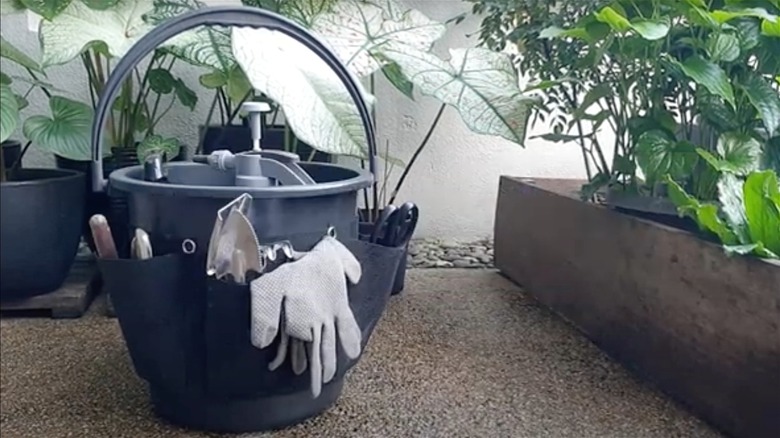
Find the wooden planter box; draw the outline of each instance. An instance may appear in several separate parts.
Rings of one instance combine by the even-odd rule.
[[[495,267],[574,325],[608,354],[728,435],[750,438],[780,437],[780,264],[752,258],[727,256],[721,247],[686,232],[580,201],[576,193],[583,182],[574,180],[529,180],[501,177],[495,224]]]

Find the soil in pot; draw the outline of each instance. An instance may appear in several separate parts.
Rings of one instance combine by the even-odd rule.
[[[252,150],[252,140],[251,129],[245,125],[227,125],[219,126],[200,127],[201,144],[203,148],[202,153],[209,154],[216,150],[227,149],[234,153]],[[284,127],[271,127],[263,129],[262,147],[271,150],[284,150]],[[303,161],[323,162],[332,162],[330,155],[319,151],[315,151],[312,147],[298,139],[295,151]]]
[[[84,217],[82,227],[82,234],[91,251],[96,252],[88,221],[93,214],[102,214],[108,219],[117,248],[120,254],[125,254],[129,249],[129,237],[127,231],[127,205],[121,193],[114,193],[110,196],[106,192],[94,193],[91,186],[92,176],[91,161],[76,161],[55,155],[57,167],[61,169],[75,170],[85,174],[84,189],[85,194]],[[103,172],[105,177],[115,170],[132,166],[138,165],[137,153],[135,148],[113,148],[111,156],[105,157],[103,161]],[[179,154],[170,161],[182,161],[186,155],[186,146],[182,146]]]
[[[14,180],[0,183],[0,231],[2,243],[0,247],[0,297],[3,301],[21,299],[52,292],[61,286],[66,278],[77,252],[80,239],[84,200],[85,175],[79,172],[57,169],[22,169],[15,171]]]

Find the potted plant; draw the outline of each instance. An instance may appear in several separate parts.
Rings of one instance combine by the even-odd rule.
[[[154,8],[150,0],[121,0],[98,5],[63,0],[48,3],[24,2],[25,7],[41,16],[39,31],[43,66],[48,67],[78,61],[82,63],[89,90],[90,103],[81,105],[93,112],[113,65],[131,45],[152,28],[143,20],[141,12]],[[183,159],[186,150],[177,139],[163,136],[159,131],[159,123],[177,102],[192,111],[197,103],[197,96],[181,78],[175,76],[171,71],[178,59],[165,51],[156,51],[147,65],[137,68],[133,77],[126,82],[107,125],[110,143],[103,161],[105,175],[118,168],[136,165],[151,153],[159,153],[167,160]],[[106,215],[114,222],[122,222],[125,215],[122,197],[93,193],[89,185],[91,154],[87,144],[66,144],[52,143],[49,148],[55,156],[58,167],[81,171],[88,175],[84,186],[87,196],[83,233],[91,248],[94,249],[87,221],[90,216],[98,213]],[[119,247],[127,246],[126,236],[116,234]],[[56,118],[49,121],[52,126],[59,122]],[[92,33],[83,31],[84,27],[94,29]]]
[[[780,101],[776,79],[780,52],[778,8],[773,2],[752,2],[749,8],[738,2],[619,1],[606,4],[586,0],[555,5],[520,1],[498,4],[476,1],[475,9],[485,13],[481,41],[498,50],[511,43],[518,48],[516,60],[521,69],[539,81],[543,104],[534,116],[551,127],[543,139],[577,143],[583,152],[588,179],[584,185],[572,180],[526,180],[502,176],[495,222],[495,266],[577,327],[611,355],[727,433],[739,436],[773,436],[780,433],[780,423],[773,412],[780,400],[769,382],[776,379],[775,361],[780,343],[775,335],[780,319],[775,290],[780,281],[780,263],[774,260],[780,217],[780,196],[775,174]],[[688,218],[693,227],[681,226],[668,219],[677,215]]]
[[[89,141],[88,124],[91,118],[88,110],[83,110],[76,101],[55,93],[55,88],[38,79],[45,75],[39,64],[0,36],[0,56],[12,62],[17,68],[27,72],[28,76],[13,76],[5,69],[0,75],[0,140],[3,144],[3,152],[0,156],[0,235],[3,243],[0,252],[0,300],[6,301],[22,299],[51,292],[60,287],[68,275],[79,245],[81,232],[80,228],[84,201],[84,175],[75,171],[40,168],[27,168],[22,166],[23,155],[31,145],[47,150],[54,144],[78,145]],[[28,141],[23,149],[7,155],[6,150],[13,150],[7,144],[20,145],[20,142],[6,143],[20,125],[20,112],[27,104],[26,98],[33,92],[40,92],[48,99],[52,114],[28,116],[22,124],[24,135]],[[56,130],[45,121],[58,119]],[[27,90],[21,94],[16,91],[20,89]]]

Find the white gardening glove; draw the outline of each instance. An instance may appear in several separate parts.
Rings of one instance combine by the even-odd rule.
[[[269,365],[269,370],[273,371],[283,364],[287,356],[288,348],[291,361],[292,370],[296,375],[301,375],[307,368],[306,348],[304,341],[294,338],[290,338],[284,327],[280,332],[281,339],[278,348],[276,357]]]
[[[361,350],[361,331],[349,306],[346,277],[355,285],[361,278],[361,268],[359,262],[345,246],[332,237],[326,236],[307,254],[295,261],[284,264],[251,282],[252,316],[251,340],[255,347],[264,348],[270,345],[280,331],[280,317],[283,301],[285,314],[283,325],[286,335],[307,343],[309,351],[309,363],[312,393],[316,398],[320,394],[322,384],[332,380],[337,370],[337,358],[336,341],[337,332],[346,355],[351,359],[357,358]]]

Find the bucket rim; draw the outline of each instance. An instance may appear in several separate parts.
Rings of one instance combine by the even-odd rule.
[[[354,177],[342,180],[311,185],[262,187],[188,185],[165,182],[155,182],[143,180],[143,165],[138,165],[127,167],[113,171],[109,176],[110,186],[114,189],[129,193],[140,193],[167,196],[207,198],[234,198],[244,193],[260,199],[316,197],[354,192],[370,187],[374,180],[373,174],[369,170],[351,168],[331,163],[300,163],[308,167],[332,167],[345,169],[356,174]],[[165,167],[181,167],[204,166],[204,164],[189,162],[167,162]]]

